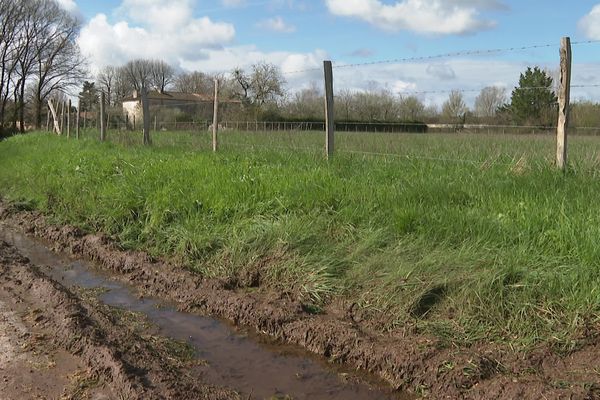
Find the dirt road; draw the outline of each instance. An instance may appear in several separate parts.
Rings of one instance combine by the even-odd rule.
[[[202,376],[194,376],[192,366],[196,361],[186,355],[185,346],[160,337],[148,338],[149,331],[143,320],[136,320],[135,316],[118,312],[93,300],[95,296],[71,292],[42,274],[12,247],[0,240],[0,400],[50,399],[215,399],[235,399],[240,397],[235,392],[202,384]]]

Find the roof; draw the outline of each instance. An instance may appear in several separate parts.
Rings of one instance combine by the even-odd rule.
[[[188,102],[193,103],[212,102],[213,98],[204,94],[185,93],[179,92],[167,92],[149,91],[148,96],[149,100],[171,101]],[[123,102],[139,101],[141,98],[136,91],[132,96],[124,98]]]

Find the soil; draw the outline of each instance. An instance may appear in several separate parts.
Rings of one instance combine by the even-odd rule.
[[[465,348],[449,347],[434,338],[401,330],[385,334],[371,329],[372,323],[355,317],[352,303],[337,302],[322,314],[314,315],[306,312],[300,301],[285,293],[274,293],[263,290],[247,291],[218,280],[205,280],[174,262],[154,259],[143,252],[124,251],[106,235],[85,233],[75,227],[50,225],[41,214],[0,205],[0,221],[27,234],[50,241],[56,249],[93,260],[118,279],[137,288],[140,296],[150,296],[174,302],[182,311],[225,318],[240,326],[248,327],[285,343],[299,345],[334,362],[375,374],[396,389],[431,398],[466,399],[600,399],[600,344],[598,327],[592,327],[583,335],[575,350],[565,353],[548,346],[524,353],[499,344],[481,343]],[[111,380],[137,397],[154,385],[147,385],[149,379],[162,385],[161,390],[170,391],[182,390],[169,385],[171,375],[159,366],[143,378],[130,372],[137,369],[126,368],[123,360],[110,358],[107,349],[94,347],[93,351],[80,350],[77,354],[86,363],[94,356],[99,366],[93,371],[107,373]],[[71,319],[69,324],[59,323],[61,329],[50,333],[58,335],[53,341],[62,348],[72,349],[73,344],[64,338],[65,327],[75,323]],[[211,398],[236,398],[220,389],[193,388],[204,391]],[[78,339],[86,342],[75,344],[78,349],[101,345],[91,339]],[[11,286],[3,271],[0,287]],[[28,282],[23,277],[15,276],[21,282]],[[137,353],[136,358],[143,357],[143,353]],[[33,269],[26,273],[35,275]],[[135,364],[135,359],[126,362]]]
[[[87,301],[48,278],[12,247],[0,240],[0,400],[45,399],[238,399],[238,394],[227,389],[212,387],[202,383],[201,377],[189,373],[192,361],[182,355],[177,346],[165,339],[151,340],[142,336],[143,325],[91,300]]]

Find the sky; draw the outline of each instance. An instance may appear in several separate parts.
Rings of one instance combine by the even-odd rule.
[[[573,42],[573,84],[581,87],[573,88],[572,97],[600,101],[600,68],[600,0],[575,0],[570,2],[554,0],[104,0],[58,0],[62,6],[83,20],[79,43],[94,72],[107,65],[121,65],[134,58],[163,59],[181,71],[228,72],[237,67],[248,69],[252,64],[263,61],[275,64],[282,69],[290,93],[322,82],[322,60],[333,60],[336,90],[387,90],[399,96],[416,95],[428,104],[441,104],[451,90],[463,90],[468,103],[472,103],[479,90],[487,86],[502,86],[509,92],[518,82],[519,74],[529,66],[539,66],[557,75],[560,37],[569,36]],[[483,54],[456,54],[440,57],[428,57],[483,49]],[[543,47],[487,53],[491,49],[517,49],[539,45]],[[398,59],[402,62],[384,62]]]

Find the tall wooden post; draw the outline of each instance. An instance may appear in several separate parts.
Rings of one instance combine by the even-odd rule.
[[[154,118],[154,130],[156,133],[157,129],[157,115],[155,115]]]
[[[149,108],[148,93],[147,89],[143,86],[141,96],[143,116],[143,143],[148,146],[151,145],[150,128],[150,117]]]
[[[214,80],[214,100],[213,121],[212,138],[213,150],[215,153],[218,149],[218,119],[219,97],[218,99],[219,91],[219,83],[217,77]]]
[[[79,139],[80,137],[80,116],[81,108],[80,110],[81,102],[81,98],[79,98],[77,107],[76,122],[76,139]]]
[[[106,129],[105,108],[105,94],[102,90],[100,97],[100,116],[99,121],[100,119],[100,140],[105,142],[106,138]]]
[[[71,130],[71,110],[72,104],[71,99],[68,100],[67,119],[67,123],[66,121],[67,129],[67,138],[70,138]]]
[[[46,131],[50,132],[50,109],[51,108],[47,107],[47,118],[46,127]]]
[[[58,134],[62,135],[63,134],[65,129],[64,125],[65,117],[64,112],[65,114],[65,103],[66,102],[62,101],[61,105],[61,109],[60,126],[60,133]]]
[[[557,132],[557,167],[565,171],[567,164],[567,135],[569,120],[570,97],[571,79],[572,54],[570,38],[565,36],[561,41],[560,58],[560,85],[558,98],[559,110]]]
[[[334,114],[334,101],[332,61],[324,61],[325,92],[325,108],[326,130],[326,154],[328,159],[332,158],[334,151],[334,133],[335,129]]]

